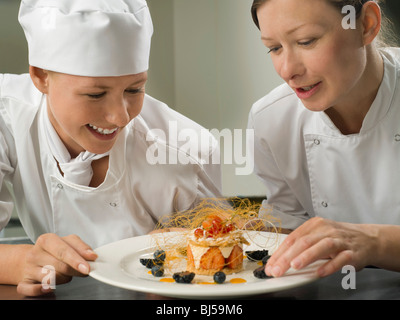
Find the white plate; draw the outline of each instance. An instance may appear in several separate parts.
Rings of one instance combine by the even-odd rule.
[[[224,284],[204,284],[204,282],[213,283],[212,276],[196,276],[192,284],[180,284],[173,282],[161,282],[160,279],[171,278],[172,274],[166,274],[161,278],[154,277],[139,261],[140,257],[151,254],[157,249],[156,243],[161,245],[181,238],[183,233],[173,232],[150,236],[149,235],[131,238],[115,242],[101,247],[95,250],[98,255],[98,259],[91,263],[91,269],[90,276],[107,284],[126,289],[172,297],[193,299],[208,298],[227,298],[240,297],[278,291],[303,285],[317,279],[314,272],[321,261],[316,263],[301,271],[289,270],[284,276],[279,278],[259,279],[254,277],[253,272],[259,265],[244,258],[244,270],[239,273],[228,275]],[[248,231],[245,236],[250,242],[250,246],[244,246],[244,251],[251,250],[267,249],[272,253],[286,236],[265,232]],[[180,265],[175,272],[185,271],[186,261],[182,260]],[[245,279],[246,283],[230,283],[233,278]]]

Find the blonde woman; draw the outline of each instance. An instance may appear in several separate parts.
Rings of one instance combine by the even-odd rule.
[[[352,265],[359,269],[369,265],[400,271],[400,171],[398,167],[400,159],[400,49],[380,49],[379,42],[382,19],[379,1],[291,0],[254,0],[252,8],[253,19],[261,32],[261,40],[267,49],[276,71],[285,83],[255,103],[249,116],[249,127],[255,129],[255,170],[267,187],[266,204],[272,204],[285,229],[294,230],[270,259],[266,267],[266,273],[277,277],[283,275],[290,267],[301,269],[317,259],[328,258],[327,262],[319,268],[318,275],[324,276],[334,273],[346,265]]]

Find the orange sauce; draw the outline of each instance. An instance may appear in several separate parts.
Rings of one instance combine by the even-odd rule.
[[[180,259],[183,257],[175,256],[171,256],[167,258],[169,259],[167,260],[173,260]]]
[[[164,278],[160,279],[160,282],[174,282],[176,281],[172,278]]]
[[[213,282],[208,282],[204,281],[202,282],[198,282],[198,284],[209,285],[213,285],[217,283]]]
[[[243,283],[247,282],[245,279],[241,278],[234,278],[229,281],[229,282],[233,284]]]

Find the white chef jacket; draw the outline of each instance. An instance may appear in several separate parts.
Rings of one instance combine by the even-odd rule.
[[[151,97],[145,96],[142,112],[123,129],[110,153],[108,171],[104,182],[96,188],[78,185],[64,179],[50,150],[39,115],[41,108],[45,107],[45,97],[34,87],[28,74],[18,75],[0,75],[0,230],[8,223],[13,209],[15,209],[28,236],[34,241],[41,234],[51,232],[63,236],[75,233],[94,248],[116,240],[145,234],[152,230],[160,217],[191,208],[202,198],[220,197],[221,179],[220,165],[212,165],[211,157],[219,154],[219,148],[214,138],[208,146],[200,147],[196,156],[192,152],[184,155],[191,158],[184,165],[182,161],[171,161],[177,164],[153,164],[147,161],[146,153],[150,146],[155,153],[154,147],[167,152],[182,153],[181,142],[176,139],[169,139],[169,123],[173,120],[179,132],[184,129],[190,129],[197,133],[208,133],[204,128]],[[156,141],[149,139],[155,128],[167,134]]]
[[[255,172],[264,183],[267,189],[267,198],[262,204],[274,207],[274,213],[280,220],[284,228],[294,229],[311,217],[317,216],[345,222],[358,223],[400,224],[400,49],[391,48],[381,51],[384,61],[384,77],[375,100],[365,118],[358,134],[344,135],[337,129],[325,112],[313,112],[305,108],[292,89],[286,83],[280,86],[254,104],[249,115],[249,128],[254,129],[255,136],[254,147]]]

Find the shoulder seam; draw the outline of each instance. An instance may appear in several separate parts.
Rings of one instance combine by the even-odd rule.
[[[272,101],[271,101],[267,104],[261,106],[260,109],[255,112],[254,111],[254,116],[255,115],[263,111],[267,108],[276,103],[286,98],[295,94],[294,92],[288,92],[288,93],[282,96],[278,97]],[[254,106],[261,102],[265,97],[268,97],[268,95],[266,96],[255,103],[254,102]]]

